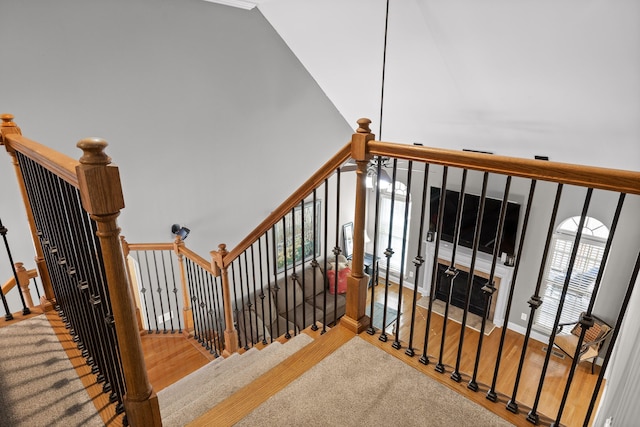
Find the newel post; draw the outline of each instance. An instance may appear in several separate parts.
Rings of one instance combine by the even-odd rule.
[[[111,160],[104,152],[107,142],[96,137],[80,140],[77,145],[84,152],[76,169],[83,208],[88,212],[97,225],[97,235],[100,242],[108,288],[109,290],[126,387],[124,402],[127,418],[131,426],[162,426],[158,401],[148,379],[135,312],[134,301],[132,297],[119,235],[120,231],[116,220],[124,206],[123,196],[118,168],[110,165]]]
[[[41,281],[43,286],[44,294],[41,298],[40,303],[43,311],[49,311],[53,309],[52,302],[56,301],[47,266],[45,260],[43,251],[39,241],[33,213],[25,185],[16,154],[14,149],[8,145],[3,136],[11,134],[21,135],[22,134],[20,129],[13,120],[14,116],[10,114],[1,114],[0,118],[2,121],[0,124],[0,144],[4,144],[11,157],[20,191],[26,210],[26,214],[32,237],[36,254],[35,261]]]
[[[352,273],[347,277],[347,295],[346,312],[341,321],[342,325],[358,334],[364,331],[369,326],[370,320],[366,314],[366,294],[369,281],[369,277],[364,273],[364,239],[366,204],[366,180],[367,168],[370,157],[367,150],[367,142],[375,138],[369,127],[371,120],[362,118],[357,121],[359,127],[353,135],[351,144],[352,158],[357,162],[356,177],[354,222],[353,235]]]
[[[190,298],[189,297],[188,285],[186,271],[184,261],[184,256],[181,250],[186,246],[179,235],[177,235],[174,242],[174,251],[177,257],[179,266],[181,284],[183,293],[183,313],[184,325],[183,334],[192,338],[194,329],[193,312]]]
[[[27,307],[32,308],[34,307],[33,301],[31,295],[29,288],[30,279],[29,278],[29,274],[22,262],[16,262],[15,265],[16,275],[18,279],[18,285],[20,288]]]
[[[212,262],[212,266],[216,274],[221,276],[223,299],[223,304],[225,319],[225,329],[224,333],[225,347],[222,355],[226,357],[238,351],[238,336],[237,331],[234,326],[233,309],[232,311],[230,288],[228,276],[228,269],[224,262],[224,258],[228,253],[225,244],[219,244],[219,251],[211,251]]]

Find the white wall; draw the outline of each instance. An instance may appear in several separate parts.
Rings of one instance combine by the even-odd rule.
[[[390,2],[382,140],[407,143],[420,142],[430,146],[458,149],[467,148],[491,151],[499,154],[530,158],[536,155],[546,155],[557,161],[634,170],[640,169],[640,2],[629,0],[583,2],[579,0],[548,1],[470,0],[408,0]],[[372,128],[378,134],[384,22],[386,0],[271,0],[258,6],[349,122],[365,115],[373,120]]]
[[[130,242],[171,242],[170,225],[177,222],[192,229],[186,244],[204,257],[221,242],[232,248],[349,139],[356,123],[347,124],[327,97],[257,9],[246,11],[197,0],[119,0],[113,1],[91,0],[31,1],[3,0],[0,6],[0,38],[4,45],[1,75],[0,113],[13,113],[25,136],[50,146],[76,159],[82,154],[74,145],[82,138],[96,135],[109,141],[107,152],[120,168],[126,205],[119,220],[123,233]],[[0,216],[7,227],[15,259],[32,267],[33,252],[9,156],[0,157],[0,181],[2,185]],[[4,252],[0,250],[0,281],[10,277]]]

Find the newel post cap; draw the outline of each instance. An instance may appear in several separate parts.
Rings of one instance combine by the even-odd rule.
[[[76,169],[83,207],[89,213],[95,215],[107,215],[119,213],[124,207],[124,200],[118,168],[110,165],[112,159],[103,151],[108,144],[105,140],[98,138],[87,138],[77,142],[77,147],[83,150],[83,154]]]

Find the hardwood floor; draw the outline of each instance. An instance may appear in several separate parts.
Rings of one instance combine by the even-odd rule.
[[[450,320],[447,325],[442,361],[445,367],[445,373],[438,373],[433,368],[440,358],[441,336],[443,317],[436,314],[432,315],[428,340],[429,365],[425,365],[419,362],[422,352],[427,314],[426,308],[417,306],[414,327],[413,348],[416,354],[412,357],[405,355],[410,337],[411,323],[410,309],[413,295],[411,290],[404,288],[399,330],[400,349],[392,348],[396,323],[392,323],[386,328],[388,342],[379,341],[380,330],[373,335],[363,333],[362,337],[375,345],[488,409],[517,425],[532,425],[524,419],[534,400],[545,354],[542,350],[544,344],[533,340],[529,341],[516,398],[519,405],[519,416],[506,411],[505,406],[513,392],[514,380],[520,358],[523,336],[512,331],[507,331],[497,384],[498,402],[494,403],[486,399],[486,393],[492,380],[501,331],[498,327],[484,339],[477,377],[479,391],[473,392],[466,387],[473,371],[479,335],[476,331],[466,328],[459,366],[462,380],[458,383],[449,378],[456,364],[461,329],[460,324]],[[192,339],[187,339],[183,334],[146,334],[141,337],[149,379],[155,391],[159,391],[213,360],[213,356]],[[541,425],[548,425],[555,419],[564,388],[571,361],[568,357],[562,359],[552,356],[549,363],[538,408]],[[598,376],[590,374],[590,364],[582,363],[577,368],[562,419],[562,425],[571,426],[581,425]],[[76,368],[89,391],[106,425],[120,425],[120,417],[116,415],[90,373],[86,373],[86,365],[79,364]],[[61,325],[56,312],[46,314],[64,344],[71,342],[65,336],[66,330]],[[388,306],[395,309],[398,302],[398,286],[392,284],[388,289]],[[73,345],[64,345],[72,360],[82,360]],[[384,303],[384,287],[380,285],[375,288],[375,301]],[[314,338],[323,339],[316,332]]]
[[[483,340],[481,357],[476,380],[480,389],[476,392],[469,390],[467,385],[474,370],[476,352],[480,334],[468,327],[465,331],[459,366],[462,379],[459,384],[450,378],[456,364],[459,346],[461,325],[449,319],[447,324],[442,361],[445,367],[445,373],[438,373],[433,369],[440,359],[443,317],[434,313],[431,318],[427,352],[430,362],[427,366],[428,373],[442,383],[462,393],[501,416],[506,412],[505,406],[513,394],[514,382],[520,359],[524,336],[507,329],[496,389],[498,402],[492,403],[485,397],[493,378],[502,328],[497,328]],[[416,306],[413,346],[416,355],[412,358],[405,355],[410,337],[411,321],[410,310],[414,292],[404,287],[402,301],[402,312],[407,314],[400,317],[399,337],[402,347],[397,350],[392,347],[396,325],[395,321],[387,327],[388,340],[385,344],[379,341],[380,331],[368,339],[391,354],[406,361],[420,358],[423,353],[424,333],[426,326],[427,309]],[[562,359],[552,355],[549,362],[537,411],[541,425],[548,425],[556,418],[571,363],[569,356]],[[524,419],[534,402],[545,355],[542,349],[546,344],[530,338],[516,396],[522,425],[532,425]],[[591,374],[590,363],[582,363],[577,367],[562,416],[561,423],[568,426],[581,426],[598,376]],[[398,303],[398,285],[391,284],[388,294],[388,306],[395,309]],[[384,303],[384,286],[379,284],[375,292],[375,301]],[[372,300],[369,293],[368,304]]]

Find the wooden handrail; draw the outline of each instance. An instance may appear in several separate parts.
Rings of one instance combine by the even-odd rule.
[[[141,251],[150,250],[174,250],[174,243],[127,243],[129,250],[137,250]]]
[[[327,162],[275,210],[257,227],[231,251],[226,254],[223,259],[224,266],[228,266],[236,258],[242,253],[261,236],[267,231],[306,197],[326,179],[330,177],[335,171],[339,167],[350,157],[351,151],[351,143],[348,143],[335,155]]]
[[[78,179],[76,173],[76,167],[79,163],[74,159],[27,138],[19,134],[6,134],[4,137],[4,144],[8,150],[14,150],[23,154],[70,184],[77,188],[78,186]]]
[[[476,170],[540,180],[549,181],[565,184],[582,186],[633,194],[640,195],[640,172],[629,171],[548,161],[503,156],[480,153],[441,149],[376,141],[369,141],[368,146],[368,152],[373,155],[394,157],[404,159]]]
[[[13,277],[6,281],[4,285],[2,285],[2,291],[5,295],[10,291],[16,286],[16,281],[14,277]],[[30,269],[32,270],[27,270],[27,274],[29,279],[30,280],[36,277],[38,277],[38,273],[36,269]]]

